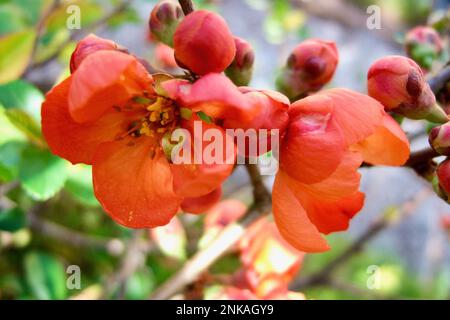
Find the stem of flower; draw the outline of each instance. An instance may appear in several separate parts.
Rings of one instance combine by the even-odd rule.
[[[194,11],[194,9],[193,4],[191,0],[179,0],[179,2],[185,15],[186,16]]]

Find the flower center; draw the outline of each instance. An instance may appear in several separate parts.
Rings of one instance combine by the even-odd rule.
[[[139,131],[141,135],[153,136],[167,133],[173,131],[177,125],[179,117],[179,110],[175,105],[172,100],[161,97],[158,97],[155,102],[147,106],[148,115],[142,119],[142,125]]]

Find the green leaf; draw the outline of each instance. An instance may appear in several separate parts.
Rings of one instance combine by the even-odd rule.
[[[63,264],[56,258],[45,253],[32,252],[27,254],[24,259],[25,278],[31,292],[34,297],[41,300],[65,299],[67,295],[66,280],[66,275]]]
[[[36,34],[34,30],[25,30],[4,36],[0,40],[0,84],[14,80],[20,77],[25,70],[28,64],[32,54],[34,42],[36,37]]]
[[[25,145],[23,142],[17,141],[11,141],[4,144],[0,145],[0,180],[4,182],[9,182],[17,179],[19,168],[20,158],[21,160],[21,154]]]
[[[0,86],[0,102],[4,107],[8,109],[12,108],[16,108],[24,110],[29,114],[36,120],[40,121],[40,113],[41,105],[44,99],[44,97],[40,90],[31,84],[25,81],[21,80],[17,80]]]
[[[34,199],[38,201],[45,201],[53,196],[63,188],[67,178],[69,165],[66,161],[52,154],[48,151],[33,146],[29,146],[24,150],[20,164],[19,171],[19,178],[25,191]]]
[[[23,30],[27,26],[25,18],[23,12],[17,6],[13,4],[8,3],[0,5],[0,36],[17,31]]]
[[[5,114],[9,121],[33,143],[37,145],[43,147],[47,145],[42,135],[39,123],[34,120],[30,115],[24,111],[20,109],[5,109]]]
[[[116,28],[120,26],[125,23],[130,23],[135,24],[141,22],[141,19],[139,15],[134,8],[131,7],[127,8],[127,9],[111,18],[108,22],[108,26],[112,28]]]
[[[26,218],[24,211],[17,207],[9,209],[0,211],[0,230],[12,232],[15,232],[25,227],[27,223]]]
[[[99,203],[94,194],[92,180],[92,167],[85,165],[77,165],[70,168],[69,176],[66,183],[65,188],[71,195],[83,204],[89,206],[99,206]]]
[[[22,9],[29,25],[33,25],[37,24],[43,12],[47,10],[51,4],[53,0],[13,0],[14,4]]]
[[[23,133],[16,128],[11,122],[7,116],[6,111],[0,103],[0,144],[2,144],[9,141],[23,141],[27,140]]]

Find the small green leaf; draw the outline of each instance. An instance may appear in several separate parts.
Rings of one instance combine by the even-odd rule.
[[[25,141],[26,139],[25,135],[19,130],[11,122],[6,114],[6,110],[3,108],[1,104],[0,105],[0,144],[2,144],[9,141]]]
[[[24,110],[34,118],[38,121],[40,121],[40,113],[41,105],[44,99],[44,97],[40,90],[31,84],[25,81],[21,80],[17,80],[0,86],[0,102],[4,107],[8,109],[12,108],[16,108]]]
[[[20,77],[25,70],[28,64],[32,54],[34,42],[36,37],[36,34],[34,30],[25,30],[4,36],[0,40],[0,84],[14,80]]]
[[[25,145],[23,142],[17,141],[10,141],[6,143],[1,145],[0,146],[0,180],[4,182],[9,182],[17,179],[19,167],[21,156],[22,151]]]
[[[0,6],[0,36],[17,31],[23,30],[26,26],[26,22],[22,10],[13,4],[7,3]]]
[[[46,143],[42,135],[40,127],[38,122],[34,119],[26,112],[20,109],[5,109],[5,114],[12,124],[30,140],[30,142],[42,147],[46,146]]]
[[[27,222],[26,219],[25,213],[19,208],[17,207],[9,209],[0,211],[0,230],[6,231],[13,232],[17,231],[25,227]]]
[[[19,178],[25,191],[34,199],[38,201],[45,201],[53,196],[62,189],[67,179],[69,166],[66,161],[52,154],[48,151],[33,146],[29,146],[24,150],[20,164],[19,171]]]
[[[94,194],[93,188],[92,177],[92,167],[85,165],[77,165],[70,168],[69,176],[66,183],[65,188],[71,195],[83,204],[89,206],[99,206],[99,203]]]
[[[25,278],[32,295],[36,298],[42,300],[48,300],[63,299],[67,297],[66,279],[66,275],[63,264],[59,260],[54,257],[44,253],[33,252],[27,254],[24,259]]]

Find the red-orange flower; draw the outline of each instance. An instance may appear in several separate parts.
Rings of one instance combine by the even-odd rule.
[[[212,123],[207,123],[199,120],[195,113],[186,119],[181,116],[181,109],[184,105],[164,96],[158,79],[166,80],[168,76],[152,77],[134,56],[111,50],[100,50],[86,57],[71,76],[49,92],[42,107],[42,124],[43,132],[52,152],[74,163],[92,164],[94,188],[95,194],[105,210],[120,224],[135,228],[160,226],[168,223],[185,199],[204,197],[218,189],[231,172],[233,165],[224,161],[224,164],[172,164],[165,153],[166,136],[176,128],[181,127],[192,133],[193,122],[198,120],[204,130],[211,128],[217,129],[225,137],[224,130]],[[202,104],[211,104],[220,103],[221,107],[227,110],[238,107],[235,105],[229,106],[227,98],[236,90],[225,77],[217,74],[204,77],[192,85],[197,88],[185,96]],[[204,149],[209,144],[204,142],[199,145]],[[203,95],[204,90],[209,90],[209,95]]]
[[[179,65],[190,70],[199,75],[204,75],[212,72],[219,73],[225,70],[232,62],[235,56],[236,50],[234,39],[226,23],[223,18],[216,14],[205,10],[199,10],[193,12],[186,16],[176,29],[174,36],[174,42],[175,56]]]
[[[285,136],[281,143],[280,157],[280,169],[275,179],[272,196],[275,221],[283,237],[293,246],[299,250],[307,252],[320,252],[328,249],[327,243],[320,233],[326,234],[347,229],[350,220],[362,207],[365,195],[358,191],[360,176],[357,170],[363,161],[371,164],[400,166],[409,158],[409,143],[404,133],[395,121],[385,113],[382,105],[370,97],[345,89],[331,89],[295,102],[289,110],[290,122]]]
[[[288,59],[287,65],[282,71],[277,80],[278,89],[292,99],[300,97],[312,92],[316,92],[331,80],[334,74],[339,60],[337,48],[334,42],[329,42],[317,39],[311,39],[303,42],[296,46]]]

